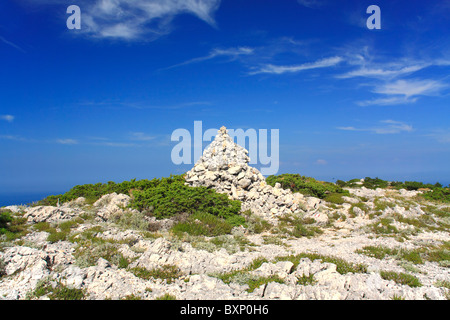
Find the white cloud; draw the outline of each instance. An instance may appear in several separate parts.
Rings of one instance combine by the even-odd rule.
[[[434,95],[447,86],[439,81],[431,80],[398,80],[391,83],[387,83],[380,86],[373,91],[380,94],[393,95],[401,95],[407,98],[420,95]]]
[[[0,41],[1,41],[6,44],[22,52],[22,53],[26,53],[25,50],[24,50],[16,44],[10,41],[9,41],[3,37],[1,35],[0,37]]]
[[[357,77],[376,78],[397,77],[399,76],[413,73],[423,69],[429,65],[410,65],[412,66],[394,67],[384,66],[362,67],[359,69],[348,72],[348,73],[337,76],[337,78],[350,78]]]
[[[324,1],[320,0],[297,0],[298,3],[303,6],[310,8],[317,8],[322,7],[325,3]]]
[[[369,132],[377,134],[396,134],[404,132],[411,132],[414,130],[412,126],[400,121],[388,120],[380,121],[381,125],[365,128],[356,128],[352,126],[342,127],[337,127],[337,129],[347,131],[352,131]]]
[[[14,135],[0,135],[0,139],[6,140],[19,141],[28,141],[28,140],[22,137]]]
[[[132,132],[131,134],[131,138],[132,140],[141,141],[148,141],[153,140],[157,137],[153,136],[150,136],[142,132]]]
[[[319,165],[325,165],[329,163],[325,160],[323,159],[317,159],[315,163]]]
[[[329,58],[322,59],[311,63],[305,63],[300,65],[282,66],[278,66],[271,64],[267,64],[263,66],[256,70],[249,72],[250,75],[265,73],[273,74],[294,73],[303,71],[308,70],[320,68],[331,67],[336,65],[343,61],[343,58],[339,57],[333,57]]]
[[[170,32],[173,28],[171,23],[174,17],[180,14],[188,14],[193,15],[212,26],[215,26],[214,13],[219,8],[221,0],[142,0],[138,1],[132,0],[97,0],[95,1],[86,3],[82,16],[82,31],[91,36],[101,38],[113,38],[125,40],[145,39],[152,40]]]
[[[254,53],[254,49],[247,47],[239,47],[235,48],[228,48],[224,49],[218,48],[213,49],[207,56],[200,57],[188,60],[184,62],[165,68],[163,69],[169,69],[179,67],[185,65],[201,62],[219,57],[228,57],[234,60],[241,56],[246,55],[250,55]]]
[[[416,102],[419,96],[434,96],[439,94],[443,89],[448,88],[448,85],[436,80],[398,80],[393,82],[387,82],[377,86],[373,90],[374,93],[385,95],[386,97],[369,100],[356,102],[361,106],[380,105],[392,105],[412,103]]]
[[[68,145],[73,145],[78,144],[78,141],[74,139],[58,139],[55,141],[59,144]]]
[[[392,105],[407,104],[416,102],[418,98],[408,98],[400,96],[398,97],[380,98],[369,100],[362,101],[358,101],[357,104],[360,106],[367,106],[376,105],[381,106]]]
[[[431,133],[426,135],[427,136],[431,137],[440,143],[446,144],[450,144],[450,130],[436,129],[434,129]]]
[[[3,120],[7,121],[8,122],[13,122],[15,118],[13,115],[0,115],[0,119]]]

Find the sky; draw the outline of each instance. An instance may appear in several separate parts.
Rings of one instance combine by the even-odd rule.
[[[297,173],[324,181],[348,180],[353,178],[378,177],[388,180],[450,183],[450,0],[412,1],[257,0],[11,0],[0,2],[0,194],[25,193],[62,193],[79,184],[156,178],[187,172],[194,164],[175,165],[171,159],[171,152],[177,143],[170,140],[174,130],[181,128],[194,133],[194,121],[201,121],[203,130],[225,126],[232,129],[279,129],[279,173]],[[369,28],[367,22],[374,13],[366,11],[371,4],[380,7],[380,29]],[[67,27],[74,12],[66,10],[71,4],[80,7],[81,30]]]

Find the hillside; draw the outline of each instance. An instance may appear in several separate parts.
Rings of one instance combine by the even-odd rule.
[[[222,300],[304,299],[441,300],[450,298],[450,244],[449,239],[450,203],[445,201],[449,190],[440,186],[393,183],[383,184],[382,180],[366,179],[332,184],[296,175],[283,175],[264,178],[258,170],[248,165],[247,151],[232,142],[223,127],[192,170],[183,175],[160,179],[78,186],[63,195],[51,196],[32,206],[11,206],[0,209],[0,299],[12,300],[27,299],[195,299]]]

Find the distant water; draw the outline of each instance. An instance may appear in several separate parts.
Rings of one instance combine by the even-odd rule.
[[[0,207],[12,205],[24,205],[33,203],[33,202],[41,200],[45,198],[50,195],[54,195],[63,193],[65,192],[38,192],[36,193],[0,193]]]

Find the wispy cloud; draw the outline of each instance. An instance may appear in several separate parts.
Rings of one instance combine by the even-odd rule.
[[[211,106],[213,103],[206,101],[195,101],[179,103],[163,105],[151,104],[147,102],[131,101],[85,101],[74,104],[77,106],[90,107],[108,108],[115,109],[119,108],[124,109],[128,108],[135,109],[147,109],[170,110],[176,110],[195,107],[207,106]]]
[[[155,139],[157,137],[155,136],[151,136],[146,134],[142,132],[132,132],[131,135],[131,140],[142,141],[150,141]]]
[[[440,143],[446,144],[450,144],[450,130],[434,129],[431,133],[427,134],[427,136],[432,138],[439,142]]]
[[[194,58],[172,66],[165,68],[159,70],[163,70],[170,69],[174,68],[195,63],[197,63],[213,59],[219,57],[224,57],[231,58],[231,60],[236,60],[239,56],[246,55],[250,55],[254,53],[254,49],[249,47],[239,47],[235,48],[224,48],[226,49],[218,48],[214,48],[208,55],[201,57]]]
[[[15,118],[13,115],[0,115],[0,120],[3,120],[9,122],[13,122]]]
[[[90,2],[86,2],[82,18],[82,31],[87,35],[98,38],[111,38],[125,40],[132,40],[141,39],[152,40],[169,33],[173,30],[172,20],[176,16],[182,14],[188,14],[193,15],[210,25],[215,26],[214,12],[219,8],[221,0],[142,0],[138,1],[132,0],[98,0]]]
[[[138,146],[138,145],[134,143],[120,142],[106,142],[106,141],[104,142],[92,143],[92,145],[100,146],[115,147],[134,147]]]
[[[323,6],[324,4],[325,6],[325,1],[321,0],[297,0],[298,3],[303,6],[310,8],[318,8]]]
[[[384,83],[375,87],[372,92],[386,96],[384,97],[371,100],[361,101],[357,103],[362,106],[379,105],[390,105],[410,103],[416,102],[419,96],[434,96],[439,94],[443,89],[448,88],[448,85],[436,80],[396,80],[398,81]]]
[[[20,136],[14,135],[0,135],[0,139],[5,140],[20,141],[24,142],[29,140]]]
[[[0,36],[0,41],[1,41],[6,44],[14,48],[23,53],[26,53],[26,51],[21,48],[21,47],[14,43],[10,41],[9,41],[2,36]]]
[[[66,145],[73,145],[78,144],[78,141],[74,139],[58,139],[57,138],[56,143]]]
[[[317,159],[315,162],[315,164],[322,165],[327,165],[328,163],[326,160],[322,159]]]
[[[261,74],[263,73],[274,74],[295,73],[307,70],[330,67],[334,66],[338,64],[343,61],[343,57],[339,57],[335,56],[337,57],[332,57],[319,60],[314,62],[297,65],[279,66],[280,65],[267,64],[254,69],[254,70],[249,72],[250,75]]]
[[[447,86],[443,83],[433,80],[399,80],[392,83],[387,83],[383,85],[376,88],[374,92],[382,94],[391,95],[401,95],[407,98],[420,95],[434,95]]]
[[[422,64],[423,65],[399,66],[374,66],[368,67],[364,66],[359,69],[350,71],[350,72],[337,76],[337,78],[352,78],[356,77],[375,78],[387,78],[396,77],[409,74],[416,72],[425,68],[430,65]]]
[[[337,129],[346,131],[350,131],[369,132],[377,134],[396,134],[404,132],[411,132],[414,130],[412,126],[400,121],[388,120],[380,121],[380,125],[364,128],[358,128],[351,126],[336,127]]]

